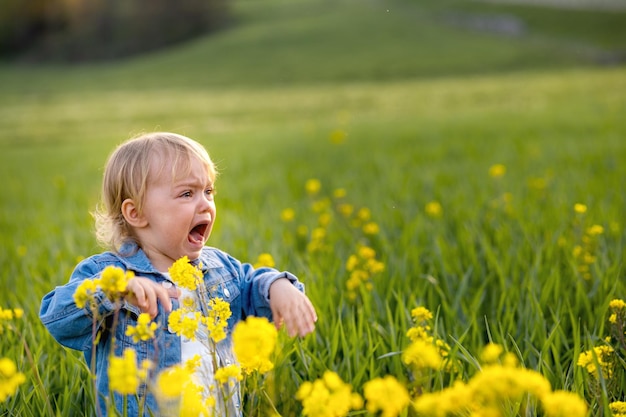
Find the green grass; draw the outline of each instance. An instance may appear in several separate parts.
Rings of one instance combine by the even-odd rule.
[[[237,3],[241,26],[179,48],[124,62],[97,66],[28,68],[7,64],[0,68],[0,175],[3,187],[0,216],[0,307],[26,310],[21,336],[3,333],[0,356],[14,358],[29,381],[0,408],[0,415],[47,416],[46,396],[58,415],[84,415],[92,401],[87,371],[78,353],[63,350],[47,333],[36,317],[42,295],[66,281],[78,258],[97,252],[90,212],[97,202],[103,163],[116,144],[139,131],[172,130],[194,137],[206,146],[219,167],[217,224],[210,242],[241,259],[255,261],[258,254],[270,251],[280,266],[301,276],[320,317],[316,333],[299,342],[283,339],[286,361],[278,365],[277,374],[291,382],[275,395],[283,415],[298,415],[299,407],[292,394],[302,381],[318,378],[325,369],[335,370],[358,390],[366,380],[389,373],[404,379],[405,371],[397,355],[386,355],[406,347],[411,308],[422,305],[437,313],[437,333],[458,349],[476,356],[490,339],[519,354],[523,363],[548,377],[553,386],[585,394],[588,390],[575,358],[605,335],[608,301],[625,297],[623,259],[626,161],[626,68],[597,68],[567,51],[551,54],[552,47],[523,39],[505,39],[443,27],[430,17],[442,15],[441,5],[420,9],[409,3],[336,4],[332,14],[324,2]],[[334,214],[327,234],[332,251],[310,255],[293,242],[295,224],[316,225],[317,219],[303,185],[308,178],[319,178],[325,194],[345,187],[349,204],[370,209],[382,232],[372,240]],[[360,303],[347,301],[345,262],[361,240],[373,245],[386,268]],[[576,275],[572,249],[579,242],[581,223],[603,225],[591,281]],[[433,199],[442,203],[443,218],[429,219],[423,207]],[[27,341],[43,383],[40,387],[20,339]],[[281,223],[279,212],[288,206],[296,210],[296,224]],[[507,166],[505,177],[489,178],[488,168],[497,162]],[[347,132],[345,143],[333,144],[329,138],[336,129]],[[585,203],[589,209],[582,218],[573,212],[574,203]],[[466,358],[465,372],[473,372],[472,358]],[[586,37],[588,43],[605,36],[600,33]],[[553,31],[570,38],[564,27]],[[539,178],[546,188],[533,187]]]

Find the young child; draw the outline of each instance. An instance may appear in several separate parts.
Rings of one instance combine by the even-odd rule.
[[[111,352],[118,356],[129,346],[136,351],[138,364],[147,358],[155,364],[154,373],[183,361],[197,353],[201,354],[204,368],[212,371],[206,347],[168,330],[168,314],[179,307],[181,291],[176,289],[168,274],[168,269],[183,256],[202,269],[204,283],[198,288],[211,298],[219,297],[229,303],[232,315],[228,321],[227,338],[217,344],[217,355],[222,366],[235,362],[230,334],[235,324],[247,316],[267,317],[279,327],[284,324],[290,336],[304,336],[313,331],[317,318],[314,308],[304,293],[304,287],[293,274],[264,267],[256,269],[215,248],[205,246],[216,218],[214,195],[216,169],[205,149],[195,141],[177,134],[162,132],[142,135],[120,145],[109,158],[104,174],[101,206],[96,213],[97,239],[111,250],[89,257],[78,264],[66,285],[57,287],[43,298],[40,313],[41,321],[59,343],[70,348],[83,351],[88,365],[94,355],[100,414],[107,415],[107,402],[123,413],[124,397],[116,393],[111,402],[107,371]],[[100,335],[94,350],[92,325],[94,314],[89,305],[79,309],[72,298],[77,288],[85,280],[98,278],[106,266],[115,266],[134,273],[135,277],[128,282],[126,294],[113,327],[116,306],[99,290],[95,293],[98,309],[96,316],[101,319],[97,324]],[[156,397],[143,386],[138,399],[130,394],[126,400],[126,415],[137,416],[144,400],[144,415],[160,415]],[[126,333],[129,326],[136,326],[139,313],[148,313],[158,325],[154,340],[135,343]],[[242,415],[238,389],[230,406],[228,415]],[[211,377],[204,376],[204,384],[211,384]]]

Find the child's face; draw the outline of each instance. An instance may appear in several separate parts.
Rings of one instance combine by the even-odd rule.
[[[191,260],[197,259],[211,232],[215,220],[216,212],[213,191],[213,185],[207,169],[203,163],[196,158],[191,158],[189,175],[181,178],[173,178],[171,164],[166,163],[162,170],[160,175],[151,175],[148,182],[143,209],[143,215],[147,223],[145,227],[137,228],[136,233],[142,248],[155,267],[161,271],[167,271],[173,262],[185,255]]]

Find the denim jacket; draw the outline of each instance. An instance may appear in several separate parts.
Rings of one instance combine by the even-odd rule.
[[[134,244],[126,244],[120,252],[124,255],[108,252],[89,257],[78,264],[66,285],[57,287],[43,298],[39,318],[55,339],[64,346],[84,352],[86,362],[89,367],[94,353],[98,401],[102,416],[108,415],[107,404],[114,403],[116,408],[121,411],[123,404],[123,397],[115,392],[111,402],[107,371],[110,352],[120,357],[124,349],[130,347],[136,351],[138,364],[146,358],[155,363],[154,376],[162,369],[181,363],[181,338],[168,330],[168,315],[159,302],[157,315],[154,320],[158,325],[154,340],[135,343],[126,333],[128,326],[136,326],[140,309],[126,302],[122,304],[115,329],[112,330],[116,306],[99,290],[95,295],[99,311],[97,315],[100,319],[95,328],[95,332],[100,332],[100,338],[94,352],[93,346],[94,334],[93,319],[94,315],[89,306],[79,310],[74,302],[73,295],[82,280],[97,278],[107,266],[114,265],[167,286],[171,284],[167,278],[153,267],[143,251]],[[231,334],[235,324],[248,316],[266,317],[271,320],[272,316],[269,304],[269,287],[278,278],[287,278],[302,292],[304,287],[293,274],[263,267],[256,269],[215,248],[205,247],[196,263],[201,263],[204,276],[204,288],[210,297],[219,297],[230,303],[232,314],[228,322],[226,339],[217,344],[217,354],[223,366],[234,362]],[[160,415],[155,396],[150,393],[148,387],[142,386],[139,391],[140,402],[145,395],[144,415]],[[134,396],[128,396],[128,416],[138,416],[139,404]],[[234,410],[228,415],[241,416],[241,398],[238,388],[235,393]],[[172,299],[172,311],[179,307],[177,299]]]

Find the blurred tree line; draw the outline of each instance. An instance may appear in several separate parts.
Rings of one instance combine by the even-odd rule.
[[[81,61],[119,58],[156,49],[198,36],[225,26],[229,19],[228,0],[0,0],[0,56],[35,61],[53,60],[62,61]]]

